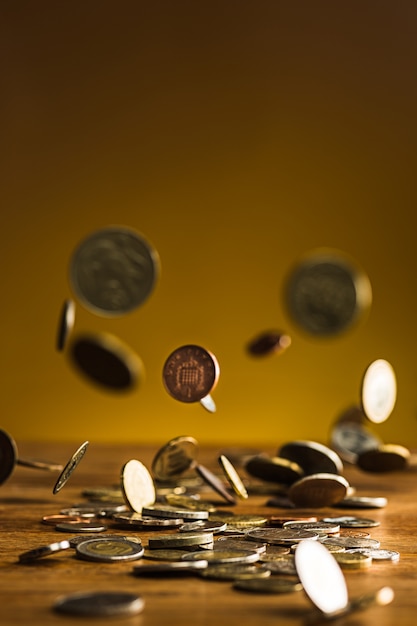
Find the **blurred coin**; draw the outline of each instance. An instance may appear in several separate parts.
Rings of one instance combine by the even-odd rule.
[[[18,458],[17,463],[18,465],[30,468],[49,471],[62,471],[64,465],[44,460],[29,458]]]
[[[85,441],[73,454],[65,466],[58,478],[53,489],[53,494],[58,493],[64,486],[84,456],[90,442]]]
[[[200,404],[209,412],[211,413],[215,413],[216,411],[216,405],[213,399],[209,393],[208,395],[204,397],[200,400]]]
[[[137,594],[126,592],[100,591],[98,592],[82,592],[68,595],[57,599],[53,606],[54,610],[58,612],[73,615],[98,616],[98,617],[109,616],[129,616],[138,614],[144,609],[144,600]]]
[[[104,535],[103,538],[92,539],[82,542],[76,546],[76,555],[81,558],[92,561],[108,562],[136,560],[143,556],[144,550],[141,543],[133,542],[123,537],[117,538],[106,538]]]
[[[152,505],[155,502],[156,494],[153,480],[151,475],[143,463],[136,459],[132,459],[126,462],[122,468],[121,477],[121,485],[123,494],[127,503],[134,512],[142,513],[144,507]]]
[[[313,335],[321,337],[328,337],[336,335],[348,330],[369,308],[371,301],[371,286],[368,278],[361,268],[346,255],[336,250],[315,250],[297,263],[288,274],[284,292],[284,298],[289,314],[295,323],[305,331]]]
[[[246,536],[247,539],[274,545],[285,545],[289,546],[295,543],[297,543],[305,539],[318,540],[319,534],[311,531],[303,530],[279,528],[255,528],[247,531]]]
[[[227,502],[231,504],[235,504],[236,500],[234,496],[229,492],[225,485],[223,481],[219,478],[210,470],[206,467],[199,463],[196,464],[194,469],[203,480]]]
[[[75,249],[70,260],[69,277],[72,290],[83,306],[95,314],[107,317],[113,317],[126,314],[143,304],[153,291],[159,272],[159,256],[151,244],[140,234],[133,229],[122,226],[110,226],[95,231],[83,239]]]
[[[194,437],[186,436],[179,436],[172,439],[159,449],[153,459],[151,468],[155,480],[162,481],[171,481],[182,474],[195,465],[198,452],[198,442]]]
[[[314,541],[307,540],[299,543],[294,556],[296,569],[305,593],[319,610],[326,614],[344,609],[347,605],[348,601],[348,592],[346,582],[342,570],[334,557],[321,543]]]
[[[343,547],[347,549],[352,548],[372,548],[372,549],[380,547],[380,543],[378,540],[370,538],[358,538],[346,536],[341,536],[337,537],[329,537],[323,541],[323,545],[338,545]]]
[[[221,550],[221,551],[238,549],[236,550],[244,550],[255,551],[261,554],[266,552],[267,544],[262,542],[258,542],[246,540],[243,538],[239,538],[219,537],[214,544],[214,550]]]
[[[313,441],[296,440],[286,443],[279,448],[277,453],[278,457],[286,459],[294,463],[298,464],[306,475],[319,473],[340,474],[343,472],[343,464],[337,453],[323,444]]]
[[[70,547],[75,549],[79,544],[92,539],[101,539],[105,537],[107,539],[118,539],[122,538],[127,539],[131,541],[135,541],[137,543],[141,543],[141,539],[131,536],[126,536],[107,534],[103,535],[99,533],[93,533],[88,535],[88,539],[85,534],[71,536],[68,540],[70,544]]]
[[[143,369],[142,363],[138,355],[130,348],[114,336],[107,333],[77,335],[70,344],[69,353],[71,361],[78,371],[84,375],[88,381],[93,383],[102,388],[113,391],[126,391],[130,390],[138,385]]]
[[[47,545],[41,546],[37,548],[24,552],[19,555],[19,562],[24,563],[28,563],[43,557],[48,556],[57,552],[65,550],[71,548],[67,539],[63,541],[57,542]]]
[[[235,447],[230,447],[224,448],[219,452],[224,455],[233,463],[235,467],[239,468],[243,468],[248,460],[252,457],[256,455],[261,454],[261,450],[256,448],[246,447],[241,447],[237,446]]]
[[[344,551],[332,554],[340,566],[344,569],[365,569],[369,568],[372,564],[372,557],[363,553],[357,552]]]
[[[61,522],[56,525],[55,529],[62,532],[94,533],[104,532],[107,528],[107,526],[97,521],[93,520],[85,520],[80,522]]]
[[[377,359],[370,364],[365,371],[362,381],[361,388],[361,397],[363,412],[370,421],[374,423],[382,423],[389,417],[392,412],[396,402],[397,388],[395,373],[390,363],[383,359]]]
[[[339,533],[340,529],[340,525],[335,523],[318,521],[316,522],[290,521],[283,524],[284,528],[294,529],[298,529],[307,530],[318,533],[320,535],[326,534],[324,535]]]
[[[283,527],[286,522],[317,522],[318,520],[317,516],[306,514],[298,513],[298,512],[293,515],[274,515],[269,517],[268,525],[273,526],[278,526]]]
[[[172,494],[166,494],[165,499],[166,503],[171,506],[177,508],[189,510],[206,511],[209,513],[214,512],[217,510],[216,506],[212,503],[193,496]]]
[[[247,591],[255,593],[272,594],[290,593],[302,590],[302,583],[292,580],[286,580],[282,578],[267,577],[265,578],[251,578],[242,580],[238,580],[233,584],[233,588],[243,591]]]
[[[356,496],[355,496],[349,496],[351,497],[346,497],[341,501],[333,505],[338,508],[356,508],[360,509],[371,508],[384,508],[387,504],[387,498],[383,497]]]
[[[334,449],[339,455],[341,459],[351,464],[355,464],[359,454],[370,449],[374,449],[382,444],[382,440],[374,434],[363,424],[355,422],[342,421],[336,423],[333,427],[330,436],[331,444]]]
[[[184,521],[182,518],[159,518],[147,516],[143,516],[139,513],[131,511],[126,513],[114,514],[112,517],[113,521],[120,527],[135,529],[150,530],[157,530],[163,528],[180,528]]]
[[[379,473],[405,470],[409,464],[410,452],[407,448],[397,444],[381,444],[378,448],[362,452],[357,459],[357,466],[364,471]]]
[[[280,560],[282,556],[290,554],[290,548],[291,547],[287,546],[267,545],[265,552],[260,554],[260,562],[271,562],[276,560]]]
[[[229,459],[223,454],[222,454],[217,458],[232,488],[236,495],[242,499],[248,499],[248,493],[244,484],[237,471]]]
[[[79,522],[84,522],[83,517],[74,515],[52,514],[54,515],[47,515],[42,517],[42,523],[48,525],[56,526],[58,523]]]
[[[204,550],[203,554],[200,552],[193,552],[183,555],[182,560],[189,561],[199,560],[199,559],[203,558],[208,561],[209,567],[213,564],[240,563],[253,563],[259,560],[259,553],[255,551],[233,549],[229,550],[225,549],[226,550]]]
[[[176,562],[181,561],[182,557],[187,551],[187,547],[186,546],[181,549],[165,548],[150,548],[152,549],[145,548],[143,558],[147,560],[167,561],[172,562]],[[202,558],[203,560],[203,553]]]
[[[4,430],[0,429],[0,484],[4,483],[12,473],[15,467],[17,460],[17,447],[13,438]]]
[[[287,459],[276,457],[269,457],[263,454],[259,454],[248,459],[245,465],[245,469],[250,475],[265,481],[288,485],[292,484],[305,474],[300,465]]]
[[[344,608],[331,612],[325,613],[315,610],[311,614],[307,615],[305,620],[306,624],[319,624],[328,621],[339,620],[352,614],[366,609],[374,605],[379,606],[384,606],[392,602],[394,595],[392,588],[388,587],[383,587],[376,591],[365,594],[350,600]]]
[[[297,571],[295,567],[294,554],[288,554],[272,560],[265,562],[265,566],[275,575],[298,576]]]
[[[377,548],[351,548],[346,551],[349,553],[359,553],[367,556],[376,561],[384,561],[386,560],[395,562],[399,561],[400,557],[400,553],[396,551]]]
[[[326,517],[322,518],[322,521],[327,522],[335,523],[339,524],[341,528],[360,528],[375,527],[380,525],[380,522],[376,520],[365,518],[361,518],[354,516],[341,516],[337,517]]]
[[[217,534],[223,532],[227,527],[227,523],[223,522],[208,520],[195,520],[197,521],[188,522],[179,527],[179,532],[190,532],[197,531],[202,532],[212,532],[213,534]]]
[[[273,330],[269,331],[265,331],[256,336],[248,342],[246,349],[249,355],[259,357],[275,354],[280,354],[288,348],[291,344],[291,339],[289,335]]]
[[[194,532],[173,534],[167,535],[160,535],[149,537],[148,544],[148,548],[151,549],[181,548],[189,546],[201,546],[213,543],[213,534],[209,532],[198,532]],[[200,553],[200,558],[206,559],[206,550],[203,557]]]
[[[265,567],[251,564],[241,563],[209,563],[208,567],[200,572],[200,576],[205,579],[224,580],[229,580],[233,581],[242,580],[262,580],[267,579],[271,576],[271,572]]]
[[[56,347],[58,351],[63,351],[67,343],[67,339],[73,330],[75,322],[75,304],[73,300],[67,299],[63,304],[59,320],[56,341]]]
[[[205,520],[209,518],[209,513],[207,510],[191,509],[181,509],[169,505],[157,504],[153,506],[149,505],[142,508],[142,514],[145,516],[167,518],[180,518],[184,520]]]
[[[140,564],[133,567],[133,574],[136,576],[168,576],[187,575],[196,573],[200,573],[201,570],[206,569],[208,565],[208,561],[204,560],[203,554],[201,560],[195,561],[175,561],[163,563]]]
[[[336,474],[318,473],[302,478],[291,486],[288,494],[289,498],[296,506],[319,507],[329,506],[343,499],[346,495],[349,484],[345,478]]]
[[[255,514],[235,514],[225,513],[218,510],[215,514],[211,514],[210,517],[211,520],[219,520],[227,523],[227,527],[232,527],[240,529],[245,529],[260,526],[264,526],[268,522],[268,518],[264,516]]]
[[[190,344],[179,347],[168,356],[163,367],[163,382],[165,387],[169,394],[177,400],[188,403],[197,402],[206,397],[215,387],[217,383],[219,375],[219,366],[217,360],[213,354],[199,346]]]

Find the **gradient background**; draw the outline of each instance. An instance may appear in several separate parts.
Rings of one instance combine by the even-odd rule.
[[[179,434],[193,435],[203,443],[252,444],[267,442],[271,445],[295,438],[327,441],[331,424],[348,406],[358,403],[363,370],[377,357],[389,360],[397,373],[398,400],[390,419],[373,429],[388,443],[417,444],[416,210],[417,4],[413,1],[344,2],[216,1],[3,1],[1,7],[2,75],[1,120],[2,266],[1,425],[18,440],[129,441],[162,443]],[[71,295],[67,266],[75,245],[91,231],[112,224],[124,224],[139,230],[154,244],[161,258],[161,275],[152,297],[139,309],[120,319],[103,319],[78,306],[75,331],[108,331],[130,345],[141,357],[146,372],[140,388],[126,395],[108,393],[88,384],[55,349],[56,328],[63,300]],[[321,245],[336,248],[352,256],[367,272],[374,292],[370,315],[348,333],[329,341],[306,336],[287,317],[282,298],[283,281],[297,257]],[[197,343],[216,353],[222,373],[213,395],[218,411],[212,416],[198,404],[183,405],[166,394],[161,381],[162,365],[171,351],[184,343]],[[281,329],[292,336],[292,345],[283,355],[255,360],[245,355],[245,342],[268,327]]]

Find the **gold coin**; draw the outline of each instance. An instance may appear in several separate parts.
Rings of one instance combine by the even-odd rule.
[[[401,471],[406,469],[408,465],[410,457],[410,451],[406,448],[397,444],[381,444],[378,448],[365,451],[358,455],[357,460],[358,467],[364,471],[381,473],[395,471]]]
[[[332,554],[342,569],[364,569],[369,568],[372,564],[372,557],[368,555],[362,553],[356,552],[351,552],[346,551],[342,552],[337,552]]]
[[[242,499],[248,499],[248,493],[238,473],[235,468],[231,462],[226,456],[222,454],[218,459],[220,464],[234,492]]]
[[[152,477],[146,467],[138,460],[133,459],[124,464],[122,469],[121,480],[121,488],[126,502],[132,510],[138,513],[142,513],[142,508],[152,505],[155,501],[156,493]]]
[[[153,459],[151,467],[155,480],[162,481],[171,481],[179,476],[195,465],[198,452],[198,442],[194,437],[188,436],[179,436],[170,440],[158,450]]]

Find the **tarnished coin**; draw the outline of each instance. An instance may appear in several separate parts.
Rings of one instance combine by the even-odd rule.
[[[80,242],[72,254],[69,270],[69,277],[72,290],[83,306],[97,315],[108,317],[114,317],[126,314],[143,304],[153,291],[159,272],[159,256],[147,239],[133,229],[122,226],[110,226],[93,232]]]
[[[338,533],[340,530],[340,525],[335,523],[318,521],[316,522],[290,521],[283,524],[284,528],[294,529],[298,529],[307,530],[318,533],[320,535],[325,535]]]
[[[347,550],[347,552],[352,553],[359,553],[371,557],[372,560],[377,561],[387,561],[398,562],[400,558],[400,553],[397,551],[378,548],[373,549],[371,548],[352,548]]]
[[[289,498],[296,506],[319,507],[329,506],[343,499],[346,495],[349,485],[348,481],[340,475],[324,473],[318,473],[302,478],[291,486],[288,494]]]
[[[179,436],[172,439],[159,449],[153,459],[151,467],[154,478],[158,481],[171,481],[179,476],[195,465],[198,452],[198,442],[194,437],[186,436]]]
[[[86,521],[80,516],[76,515],[53,514],[51,515],[46,515],[42,517],[42,523],[48,525],[55,526],[60,523],[65,523],[82,522]]]
[[[354,516],[340,516],[338,517],[326,517],[322,518],[322,521],[327,522],[335,523],[339,524],[341,528],[359,528],[376,527],[380,525],[379,521],[367,518],[361,518]]]
[[[90,442],[85,441],[74,453],[69,460],[62,471],[57,480],[53,489],[53,494],[58,493],[64,486],[84,456]]]
[[[297,440],[286,443],[279,448],[277,453],[278,457],[286,459],[299,465],[302,469],[304,474],[308,475],[321,473],[340,474],[343,472],[343,464],[337,453],[323,444],[313,441]]]
[[[209,412],[211,413],[215,413],[217,409],[216,405],[213,399],[209,393],[208,395],[204,397],[200,400],[200,404]]]
[[[219,537],[217,541],[214,544],[214,550],[219,550],[223,551],[228,550],[244,550],[255,551],[261,554],[266,552],[267,544],[262,542],[258,542],[246,540],[242,538]]]
[[[158,576],[156,577],[165,576],[188,575],[198,573],[207,568],[208,564],[208,561],[203,559],[203,554],[201,560],[195,561],[174,561],[163,563],[141,564],[133,567],[133,574],[136,576]]]
[[[148,544],[148,548],[151,549],[182,548],[190,546],[202,546],[213,543],[213,533],[207,532],[202,532],[194,531],[196,532],[183,533],[164,535],[160,535],[149,537]],[[201,552],[199,552],[201,558],[206,559],[206,550],[204,553],[204,557],[201,557]]]
[[[344,551],[332,554],[340,566],[344,569],[365,569],[369,568],[372,564],[372,557],[366,554],[359,552]]]
[[[77,593],[58,598],[53,605],[54,610],[58,612],[72,615],[95,616],[129,616],[139,614],[143,609],[145,604],[143,598],[137,594],[126,592],[101,591],[97,592],[85,592]]]
[[[147,516],[143,516],[139,513],[131,511],[127,513],[114,514],[112,517],[113,521],[120,527],[133,529],[152,530],[157,530],[163,528],[180,528],[184,521],[182,518],[160,518]]]
[[[248,499],[248,493],[244,484],[242,480],[234,466],[228,458],[222,453],[218,458],[218,460],[233,490],[238,497],[242,499]]]
[[[203,555],[200,551],[196,552],[193,552],[183,555],[182,559],[186,561],[193,561],[203,558],[208,561],[210,568],[212,564],[241,563],[253,563],[259,560],[259,553],[255,551],[233,549],[229,550],[222,550],[204,550]]]
[[[219,520],[227,523],[228,528],[246,529],[254,527],[258,527],[264,526],[268,522],[268,518],[264,516],[255,514],[234,514],[226,513],[222,514],[218,510],[217,513],[210,515],[210,519],[217,521]]]
[[[233,581],[242,580],[262,580],[267,579],[271,576],[271,572],[266,567],[262,566],[244,563],[209,563],[208,567],[200,572],[200,576],[205,579],[224,580],[229,580]]]
[[[12,473],[15,467],[17,460],[17,447],[15,441],[6,431],[0,429],[0,484],[4,483]]]
[[[73,330],[75,322],[75,302],[70,299],[66,299],[63,304],[59,320],[56,341],[56,347],[58,351],[63,351],[67,343],[68,338]]]
[[[165,499],[166,503],[171,506],[178,509],[194,510],[201,511],[207,511],[208,513],[217,512],[217,507],[213,503],[205,500],[202,500],[198,497],[188,495],[166,494]]]
[[[294,554],[287,554],[289,555],[284,555],[279,558],[275,559],[271,561],[264,562],[266,567],[274,574],[276,575],[297,576],[297,571],[295,567]]]
[[[142,557],[144,553],[144,549],[141,543],[131,541],[123,537],[117,538],[106,538],[105,536],[102,538],[92,539],[84,541],[76,546],[76,553],[79,558],[92,561],[108,562],[129,561],[138,559]]]
[[[215,491],[225,500],[230,504],[235,504],[236,500],[234,496],[229,492],[224,483],[219,477],[206,467],[199,463],[197,463],[194,468],[197,473],[204,481],[208,485]]]
[[[346,582],[342,570],[334,557],[321,543],[307,540],[299,543],[294,556],[296,569],[304,590],[307,595],[316,607],[325,614],[330,613],[344,609],[348,603],[348,592]]]
[[[133,511],[147,515],[143,511],[144,507],[152,505],[155,501],[156,495],[154,483],[151,475],[143,463],[136,459],[132,459],[124,464],[121,474],[121,485],[123,494],[127,503]]]
[[[249,458],[245,464],[245,470],[252,476],[262,480],[279,484],[289,485],[297,481],[304,475],[304,472],[298,464],[287,459],[276,457],[269,457],[263,453]]]
[[[347,496],[341,501],[336,504],[337,508],[347,508],[351,509],[355,508],[359,509],[374,508],[383,508],[387,505],[388,501],[386,497],[378,496],[380,497],[360,496]]]
[[[220,369],[216,357],[210,352],[197,345],[189,344],[180,347],[173,351],[167,358],[163,367],[163,382],[165,387],[169,394],[177,400],[187,403],[197,402],[208,395],[215,387],[218,381]]]
[[[409,463],[410,455],[410,451],[403,446],[396,444],[382,444],[376,449],[364,451],[357,457],[357,466],[361,469],[365,471],[378,473],[398,471],[402,471],[406,469]]]
[[[238,580],[233,584],[233,588],[243,591],[246,591],[254,593],[267,594],[275,594],[290,593],[302,590],[302,584],[294,580],[272,577],[268,577],[264,578],[251,578],[243,580]]]
[[[368,278],[361,268],[346,255],[336,250],[315,250],[297,263],[290,271],[285,285],[284,298],[289,314],[295,323],[305,331],[313,335],[321,337],[330,337],[348,330],[369,308],[371,301],[371,286]]]
[[[396,376],[393,368],[389,362],[383,359],[377,359],[370,364],[365,371],[362,381],[361,388],[361,396],[362,406],[364,413],[369,420],[374,423],[382,423],[390,416],[394,408],[396,402],[397,392]]]
[[[287,334],[274,330],[270,330],[268,331],[264,331],[259,334],[250,340],[246,346],[246,351],[250,356],[261,357],[276,354],[280,354],[286,350],[291,344],[291,337]]]
[[[133,350],[114,336],[108,333],[90,333],[75,336],[69,345],[69,356],[73,365],[86,379],[101,388],[113,391],[128,391],[138,386],[142,373],[143,367],[141,359]]]
[[[370,538],[360,538],[345,536],[341,536],[337,537],[329,537],[322,541],[323,545],[338,545],[344,547],[345,549],[354,548],[368,548],[377,549],[381,546],[379,540],[374,539]]]
[[[207,510],[191,509],[181,509],[168,505],[160,504],[152,505],[142,507],[142,514],[146,516],[162,518],[180,518],[184,520],[205,520],[209,518],[209,513]]]
[[[212,532],[213,534],[217,534],[222,532],[226,530],[227,526],[226,522],[215,521],[209,520],[197,520],[195,521],[189,522],[182,524],[179,528],[179,532],[192,532],[196,531],[203,532]]]
[[[147,560],[176,562],[181,561],[182,557],[187,551],[187,547],[177,549],[169,548],[150,548],[152,549],[145,548],[143,558]]]
[[[247,539],[274,545],[291,545],[299,542],[305,539],[318,540],[319,534],[311,531],[280,528],[257,528],[249,530],[246,534]]]
[[[359,454],[368,450],[377,448],[383,441],[369,430],[364,424],[352,421],[339,421],[333,427],[330,436],[331,445],[343,460],[351,464],[355,464]]]
[[[22,563],[28,563],[38,559],[70,548],[70,544],[68,540],[57,542],[47,545],[38,547],[20,554],[18,560]]]

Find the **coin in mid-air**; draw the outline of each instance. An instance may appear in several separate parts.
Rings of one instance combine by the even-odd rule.
[[[384,422],[391,414],[394,408],[396,402],[397,392],[396,376],[393,368],[389,362],[383,359],[377,359],[367,367],[362,380],[361,391],[361,396],[363,412],[370,421],[378,424]]]
[[[0,429],[0,484],[4,483],[12,473],[15,467],[17,460],[17,447],[13,438],[4,430]]]
[[[154,248],[145,237],[134,230],[123,226],[109,226],[93,232],[80,242],[74,251],[70,262],[69,277],[73,291],[83,306],[95,314],[106,317],[115,317],[128,313],[143,304],[153,291],[159,272],[159,256]]]
[[[65,347],[67,343],[68,338],[72,331],[75,323],[75,304],[73,300],[67,299],[63,304],[60,316],[59,321],[56,339],[56,347],[58,351],[62,351]]]
[[[289,273],[285,290],[285,300],[289,314],[295,323],[305,331],[316,336],[327,337],[336,335],[349,329],[370,306],[371,298],[371,287],[367,275],[346,255],[338,251],[330,250],[315,250],[299,262]]]
[[[359,454],[367,450],[376,448],[383,443],[381,439],[367,428],[364,424],[357,421],[348,421],[340,420],[335,423],[332,428],[330,434],[330,442],[332,447],[339,455],[342,460],[348,463],[355,464]]]
[[[70,345],[69,355],[74,366],[91,382],[102,388],[112,391],[128,391],[138,385],[142,370],[142,362],[138,355],[114,336],[106,333],[98,334],[85,334],[75,337]]]
[[[180,347],[173,351],[167,358],[163,367],[163,382],[166,389],[171,396],[180,401],[188,403],[199,402],[209,394],[215,387],[217,383],[219,375],[219,366],[216,358],[212,353],[197,345],[189,344]]]
[[[179,436],[170,440],[158,450],[152,462],[152,472],[156,480],[169,482],[176,478],[195,465],[198,451],[198,442],[194,437],[188,436]]]
[[[306,475],[321,473],[328,473],[341,474],[343,471],[343,464],[337,453],[319,442],[306,440],[295,440],[284,444],[278,449],[277,456],[298,464]]]
[[[81,592],[68,595],[57,599],[53,606],[54,610],[58,612],[73,615],[96,616],[100,617],[105,616],[126,616],[135,615],[141,612],[144,607],[144,601],[142,597],[134,593],[117,591],[97,591],[95,592]]]
[[[53,489],[53,495],[59,492],[67,482],[70,477],[75,469],[78,465],[84,456],[90,442],[85,441],[74,453],[69,460],[63,469],[57,480]]]
[[[121,485],[123,494],[126,501],[132,510],[138,513],[142,513],[142,508],[154,504],[156,497],[156,493],[154,483],[151,475],[145,465],[138,460],[133,459],[125,463],[122,469],[121,478]]]
[[[286,350],[291,344],[291,339],[289,335],[275,330],[268,331],[265,331],[256,336],[247,343],[246,350],[250,356],[261,357],[276,354],[280,354]]]

